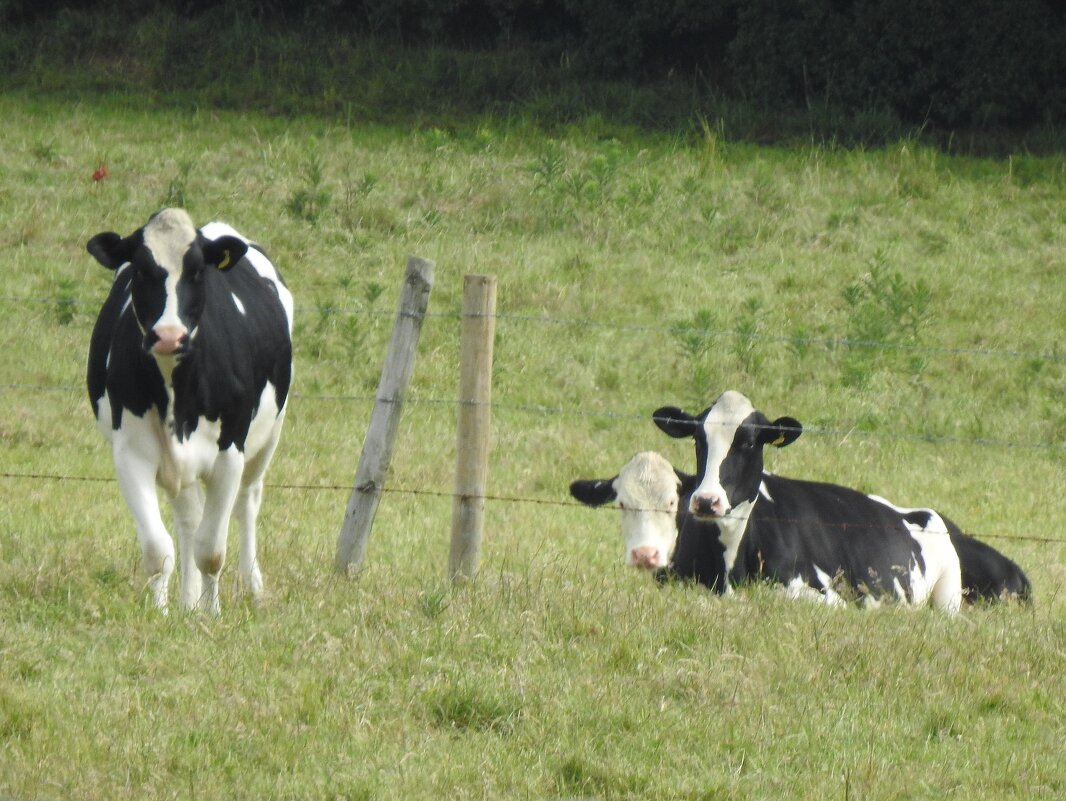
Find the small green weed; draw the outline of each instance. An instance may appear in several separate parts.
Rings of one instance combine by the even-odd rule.
[[[735,327],[734,352],[739,363],[749,375],[756,375],[764,362],[765,354],[765,349],[759,340],[760,326],[760,316],[763,306],[762,300],[757,296],[751,296],[742,304],[741,315]]]
[[[79,283],[71,278],[61,278],[56,281],[55,302],[55,312],[57,321],[61,325],[69,325],[75,320],[77,313],[77,301],[75,291]]]
[[[436,589],[438,590],[429,591],[422,593],[419,598],[419,609],[428,619],[435,619],[440,617],[448,608],[451,602],[451,593],[446,589]]]
[[[614,772],[577,756],[571,756],[560,763],[556,770],[556,788],[560,796],[568,798],[596,798],[639,797],[647,787],[647,781],[641,778]]]
[[[32,147],[31,152],[34,158],[39,162],[46,165],[53,165],[59,162],[59,152],[53,140],[43,142],[39,142]]]
[[[814,342],[814,338],[810,328],[804,324],[800,324],[794,328],[791,335],[788,340],[788,346],[791,352],[801,361],[807,358],[811,353]]]
[[[556,142],[549,140],[545,143],[544,149],[527,168],[534,181],[534,186],[538,189],[545,189],[554,187],[565,171],[565,159],[561,149]]]
[[[366,285],[364,292],[364,297],[368,306],[372,307],[385,291],[385,285],[375,282],[371,282]]]
[[[164,192],[159,201],[160,207],[174,207],[185,208],[189,205],[188,182],[189,177],[196,162],[195,159],[184,159],[178,163],[177,174],[170,179]]]
[[[682,368],[687,374],[691,397],[696,404],[705,403],[714,373],[710,358],[715,337],[714,329],[716,323],[713,311],[705,308],[697,311],[690,320],[677,323],[671,332],[678,346],[682,362]]]
[[[713,174],[721,167],[724,148],[724,122],[720,117],[713,125],[707,117],[702,114],[697,114],[696,120],[697,152],[698,173],[702,176],[707,176]]]
[[[317,225],[332,201],[332,193],[324,186],[324,177],[325,159],[316,149],[312,149],[302,170],[304,185],[292,192],[285,208],[293,218]]]
[[[401,226],[393,210],[372,197],[379,184],[379,177],[374,172],[365,172],[356,180],[349,176],[344,185],[342,205],[340,214],[344,227],[351,233],[359,232],[360,239],[367,238],[377,233],[392,234],[398,232]],[[309,188],[303,192],[308,195],[314,194]],[[300,204],[305,203],[301,197]]]
[[[884,254],[878,254],[867,275],[844,289],[843,299],[847,308],[847,321],[844,356],[841,366],[843,384],[863,388],[877,370],[888,369],[906,371],[916,378],[925,370],[925,358],[913,350],[922,345],[922,332],[930,317],[932,294],[929,285],[921,278],[909,282],[899,271],[889,270]]]
[[[426,693],[425,703],[433,720],[440,726],[460,730],[471,730],[507,733],[511,731],[516,721],[521,717],[522,709],[517,700],[494,696],[483,689],[476,689],[464,681]]]

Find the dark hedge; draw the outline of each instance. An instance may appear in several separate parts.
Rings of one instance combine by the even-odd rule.
[[[209,17],[304,29],[315,35],[372,36],[409,46],[428,44],[477,50],[532,49],[547,63],[562,63],[586,76],[643,82],[684,75],[713,95],[765,107],[832,109],[836,113],[888,113],[907,124],[954,128],[1023,128],[1066,121],[1066,10],[1046,0],[647,0],[266,0],[196,0],[167,4],[149,0],[67,3],[56,0],[0,0],[0,18],[6,27],[40,26],[66,9],[96,9],[119,20],[166,10],[190,19]]]

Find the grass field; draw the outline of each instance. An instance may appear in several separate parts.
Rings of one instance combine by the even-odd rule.
[[[97,99],[74,103],[10,92],[0,98],[0,333],[0,797],[19,799],[229,799],[596,798],[685,799],[1062,799],[1066,783],[1066,167],[1062,155],[991,160],[946,155],[910,138],[874,149],[760,147],[733,140],[711,119],[674,134],[637,132],[595,117],[547,132],[522,120],[486,117],[452,125],[385,126]],[[162,205],[184,205],[198,223],[222,218],[265,245],[297,298],[295,393],[259,521],[267,601],[253,608],[236,593],[232,549],[219,620],[150,610],[133,530],[82,386],[88,335],[110,278],[83,250],[99,230],[131,231]],[[781,474],[846,483],[908,505],[933,505],[1019,562],[1034,583],[1034,607],[970,608],[954,620],[931,611],[827,609],[756,588],[726,601],[687,587],[660,588],[623,567],[616,517],[569,502],[570,479],[612,475],[636,450],[657,449],[692,470],[691,445],[666,439],[650,424],[650,410],[669,402],[696,412],[728,387],[742,391],[771,416],[795,415],[809,430],[768,465]],[[489,272],[499,278],[490,488],[481,578],[455,591],[444,580],[451,512],[462,276]],[[348,581],[332,574],[333,551],[367,423],[408,253],[436,261],[436,281],[392,469],[362,576]]]

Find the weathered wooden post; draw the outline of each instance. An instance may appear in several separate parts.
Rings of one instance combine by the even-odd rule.
[[[449,576],[452,581],[475,579],[479,567],[488,467],[488,454],[491,430],[491,386],[495,329],[496,276],[467,275],[465,279],[461,330],[460,381],[457,438],[457,459],[449,567]]]
[[[416,350],[433,283],[434,263],[411,255],[408,261],[392,336],[388,346],[373,410],[337,544],[335,564],[337,570],[348,575],[358,573],[365,560],[367,545],[390,460],[402,410],[404,396],[411,377]]]

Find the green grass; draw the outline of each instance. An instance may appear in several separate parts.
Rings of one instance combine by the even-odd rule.
[[[0,380],[0,795],[21,798],[407,799],[411,798],[894,799],[1059,799],[1066,793],[1063,652],[1066,642],[1066,405],[1065,160],[1060,156],[989,160],[947,155],[907,138],[879,148],[761,147],[736,141],[706,123],[679,134],[646,134],[596,119],[545,130],[521,118],[482,116],[464,125],[377,125],[351,120],[139,105],[135,96],[68,102],[16,93],[0,97],[0,295],[4,318]],[[265,244],[297,297],[295,394],[260,518],[266,602],[254,608],[236,595],[232,553],[224,578],[221,620],[149,610],[134,535],[82,388],[87,337],[110,277],[83,250],[99,230],[129,231],[178,198],[198,222],[220,217]],[[654,447],[691,470],[691,446],[662,437],[647,416],[665,402],[700,409],[726,387],[742,390],[770,415],[793,414],[810,430],[769,465],[779,473],[848,483],[906,504],[933,504],[1019,561],[1034,582],[1035,607],[974,609],[953,620],[932,612],[835,610],[786,601],[762,587],[725,601],[686,587],[660,588],[622,568],[616,517],[568,503],[571,478],[611,475],[635,451]],[[445,581],[451,506],[461,287],[464,273],[495,273],[499,281],[490,489],[480,580],[454,592]],[[363,575],[354,582],[333,575],[332,555],[378,379],[407,254],[434,259],[437,277],[394,460]],[[871,331],[895,348],[856,345]]]

